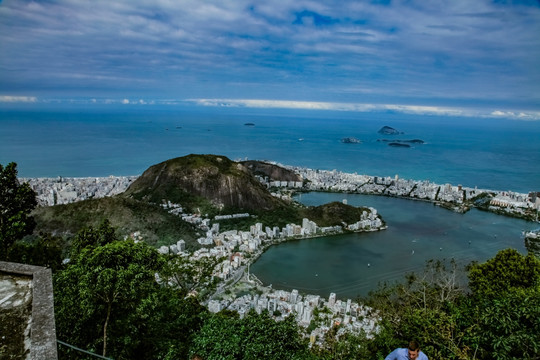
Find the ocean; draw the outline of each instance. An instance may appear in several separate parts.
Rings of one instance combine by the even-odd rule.
[[[159,109],[150,107],[94,109],[75,107],[64,109],[0,110],[0,164],[17,162],[20,177],[86,177],[116,175],[138,175],[152,165],[171,158],[192,154],[219,154],[234,159],[250,159],[275,161],[283,164],[380,176],[391,176],[488,189],[523,192],[540,191],[540,123],[486,118],[467,118],[411,115],[396,113],[366,113],[189,107]],[[299,200],[311,205],[347,198],[349,204],[375,206],[389,225],[388,230],[375,233],[356,234],[289,242],[270,248],[252,267],[252,272],[266,283],[278,288],[293,289],[327,297],[331,291],[342,297],[364,295],[381,281],[392,281],[402,278],[405,273],[422,269],[428,259],[455,258],[463,264],[473,260],[484,261],[506,247],[513,247],[525,253],[521,231],[536,228],[536,224],[473,210],[466,214],[457,214],[428,203],[369,196],[319,193],[302,195]],[[423,140],[425,144],[416,144],[409,148],[392,147],[379,139]],[[376,133],[382,126],[390,126],[404,133],[400,135],[383,135]],[[346,144],[340,140],[345,137],[354,137],[362,141],[358,144]]]
[[[253,109],[189,107],[164,110],[144,108],[137,110],[108,109],[104,110],[74,108],[63,110],[0,111],[0,163],[17,162],[20,177],[54,177],[58,176],[83,177],[117,175],[138,175],[150,166],[165,160],[193,153],[225,155],[232,159],[251,159],[276,161],[283,164],[380,176],[399,176],[404,178],[499,190],[526,192],[540,189],[540,122],[528,122],[512,120],[424,116],[389,113],[352,113],[348,112],[259,110]],[[378,139],[424,140],[425,144],[404,148],[392,147]],[[401,135],[386,136],[376,133],[385,124],[405,133]],[[362,144],[347,144],[340,142],[343,137],[356,137]]]

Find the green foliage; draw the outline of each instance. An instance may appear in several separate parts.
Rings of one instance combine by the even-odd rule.
[[[341,225],[342,222],[349,224],[355,223],[360,220],[363,211],[371,212],[368,208],[356,207],[338,202],[330,203],[315,207],[304,208],[301,212],[301,216],[308,218],[316,223],[320,226],[328,226]]]
[[[137,358],[137,349],[142,345],[144,336],[147,331],[147,323],[141,320],[145,312],[146,299],[158,290],[158,285],[155,280],[155,274],[162,266],[162,262],[157,252],[143,243],[136,243],[129,240],[109,242],[103,245],[91,243],[74,255],[66,269],[55,275],[55,310],[58,338],[80,347],[107,355],[108,350],[117,359],[126,359]],[[105,225],[97,238],[94,232],[89,233],[88,239],[107,239],[110,229]],[[72,353],[69,358],[75,358],[76,354]]]
[[[440,261],[429,261],[423,273],[407,275],[405,282],[392,285],[385,284],[376,291],[370,294],[367,302],[381,318],[381,331],[370,344],[365,345],[368,349],[381,355],[387,354],[397,347],[401,347],[413,338],[421,342],[423,351],[427,353],[431,359],[467,359],[467,347],[463,346],[463,335],[454,313],[454,302],[466,295],[458,280],[458,269],[456,263],[452,261],[448,264]]]
[[[34,209],[37,204],[35,192],[30,187],[27,183],[20,184],[17,177],[18,172],[16,163],[11,162],[4,168],[0,163],[0,260],[6,260],[9,248],[18,240],[22,239],[26,235],[31,234],[35,226],[35,221],[29,214]]]
[[[141,339],[141,344],[138,348],[136,357],[140,359],[188,359],[189,349],[192,339],[199,330],[202,324],[201,314],[205,314],[207,310],[193,297],[184,297],[182,291],[165,286],[161,286],[143,300],[138,313],[148,330]]]
[[[300,338],[296,322],[292,317],[288,317],[283,321],[277,322],[270,317],[268,313],[264,312],[260,315],[252,311],[243,319],[224,317],[219,314],[209,316],[205,321],[201,329],[195,336],[191,352],[201,355],[205,360],[238,359],[250,360],[263,359],[305,359],[308,355],[306,342]]]
[[[496,298],[475,296],[467,299],[461,304],[462,315],[459,320],[465,330],[465,339],[477,359],[498,359],[502,360],[517,359],[540,359],[540,292],[537,288],[510,292]]]
[[[41,234],[36,238],[34,239],[19,241],[11,246],[8,252],[8,261],[46,267],[51,268],[53,272],[54,272],[62,268],[63,252],[62,248],[63,242],[61,238],[52,236],[51,234]]]
[[[340,326],[334,326],[326,333],[324,341],[325,345],[323,348],[314,347],[311,352],[315,354],[321,359],[338,360],[368,359],[371,358],[371,354],[368,349],[367,346],[368,341],[363,333],[357,335],[349,333],[345,333],[341,335],[337,335]]]
[[[373,340],[364,342],[364,347],[371,355],[364,358],[381,358],[397,347],[402,347],[411,339],[419,340],[425,353],[432,359],[540,359],[540,296],[538,259],[530,255],[524,256],[514,250],[506,249],[501,251],[493,258],[482,264],[474,264],[469,267],[470,286],[472,293],[468,294],[455,285],[455,266],[449,270],[437,262],[429,262],[424,274],[407,276],[404,283],[383,286],[371,294],[367,301],[381,319],[379,324],[380,330]]]
[[[474,293],[478,296],[487,297],[499,297],[508,292],[513,292],[522,289],[528,289],[540,286],[540,260],[531,254],[524,256],[514,249],[508,249],[500,251],[494,258],[482,264],[472,264],[469,271],[469,286]]]
[[[182,239],[186,240],[186,248],[195,249],[200,248],[196,240],[199,235],[197,230],[190,224],[184,221],[178,216],[169,213],[160,206],[136,200],[119,197],[109,197],[98,199],[91,199],[70,204],[37,208],[33,213],[38,224],[37,230],[44,232],[52,232],[70,235],[77,234],[80,229],[90,227],[97,228],[106,218],[116,228],[118,236],[128,236],[134,232],[139,231],[147,243],[155,246],[168,245]]]
[[[103,246],[107,244],[111,243],[117,240],[116,237],[115,230],[106,218],[99,226],[96,230],[92,227],[86,227],[80,230],[74,238],[72,242],[72,251],[73,255],[77,256],[83,249],[88,248],[95,248],[99,246]]]
[[[172,255],[167,257],[167,261],[160,274],[164,282],[168,283],[180,290],[184,296],[194,291],[198,293],[198,298],[203,298],[205,294],[210,293],[215,289],[217,282],[213,275],[214,269],[222,260],[214,257],[202,257],[197,260],[193,260],[180,256]]]

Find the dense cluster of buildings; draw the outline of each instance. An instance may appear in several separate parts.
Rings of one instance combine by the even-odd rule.
[[[506,192],[499,192],[490,202],[490,206],[497,208],[506,210],[510,210],[513,212],[518,211],[521,209],[527,209],[531,208],[536,210],[540,210],[540,193],[536,192],[530,192],[529,194],[525,194],[508,191]]]
[[[194,262],[206,256],[220,260],[214,269],[214,276],[232,285],[245,276],[245,268],[252,262],[271,244],[293,238],[311,237],[343,232],[344,226],[320,227],[311,220],[304,218],[301,225],[287,224],[284,228],[265,226],[261,222],[251,226],[249,231],[232,230],[219,232],[219,223],[193,214],[182,213],[180,204],[169,203],[161,205],[169,211],[196,225],[201,229],[206,231],[206,236],[198,239],[199,243],[206,246],[192,253],[185,252],[185,242],[181,240],[169,246],[163,246],[157,250],[165,254],[173,254],[186,257]],[[208,307],[210,311],[216,312],[226,309],[237,311],[242,317],[252,309],[259,313],[267,309],[278,321],[293,315],[300,325],[306,328],[313,323],[309,335],[312,343],[320,343],[327,331],[335,325],[341,325],[340,332],[355,332],[364,331],[367,335],[377,330],[376,318],[368,314],[368,309],[350,300],[344,301],[339,300],[332,293],[327,302],[318,295],[300,295],[296,289],[290,292],[265,287],[247,273],[247,280],[261,289],[261,294],[247,294],[232,300],[209,300]],[[347,225],[345,229],[352,231],[373,231],[383,229],[384,225],[376,209],[370,208],[362,212],[359,220],[355,223]],[[229,215],[233,218],[250,216],[246,213]],[[222,220],[221,216],[213,220]]]
[[[449,184],[436,184],[426,180],[422,181],[402,179],[397,175],[393,177],[383,177],[364,175],[360,175],[356,173],[346,173],[334,170],[319,170],[297,167],[287,167],[302,176],[306,180],[302,189],[310,191],[333,191],[393,196],[409,198],[456,205],[456,209],[483,194],[488,194],[492,198],[490,205],[494,207],[506,209],[516,215],[527,210],[540,210],[540,193],[532,192],[527,194],[508,191],[499,191],[457,186]]]
[[[137,176],[125,176],[121,177],[113,176],[107,177],[77,178],[66,178],[62,177],[52,178],[21,178],[20,182],[27,182],[36,193],[37,195],[38,204],[42,206],[50,206],[62,204],[66,204],[93,198],[99,198],[117,195],[125,191],[133,181],[137,180]]]
[[[337,299],[335,293],[331,293],[327,300],[317,295],[300,295],[297,289],[290,292],[282,290],[276,290],[260,294],[246,294],[231,301],[227,300],[211,300],[208,304],[208,309],[212,312],[218,312],[225,309],[236,311],[242,319],[249,311],[254,310],[259,314],[266,309],[278,322],[292,315],[300,326],[311,329],[309,334],[311,343],[321,345],[325,334],[334,326],[340,326],[340,332],[349,332],[358,333],[362,331],[368,335],[378,332],[377,315],[372,312],[370,308],[349,300],[344,301]]]

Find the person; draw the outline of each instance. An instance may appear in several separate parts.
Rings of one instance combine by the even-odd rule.
[[[384,359],[386,360],[428,360],[428,358],[420,349],[418,342],[414,341],[410,341],[407,348],[397,348]]]

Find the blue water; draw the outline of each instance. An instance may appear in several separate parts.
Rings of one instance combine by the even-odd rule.
[[[167,159],[192,153],[209,153],[225,155],[233,159],[245,158],[276,161],[287,164],[381,176],[393,176],[397,174],[402,178],[427,179],[439,183],[461,184],[465,186],[526,192],[540,188],[540,122],[424,116],[418,116],[390,113],[358,113],[311,111],[288,111],[186,107],[165,110],[142,108],[136,111],[113,109],[98,110],[78,108],[17,111],[0,110],[0,163],[17,162],[20,176],[30,177],[134,175],[142,173],[149,166]],[[423,139],[427,144],[404,148],[394,148],[375,140],[382,139]],[[392,137],[376,134],[383,125],[391,126],[407,134]],[[340,138],[353,136],[363,141],[363,144],[342,144]],[[251,121],[255,126],[244,126]]]
[[[428,259],[456,260],[461,270],[472,261],[484,261],[494,256],[500,249],[513,248],[525,254],[524,240],[521,235],[522,231],[536,228],[538,224],[481,211],[474,209],[465,214],[459,214],[436,206],[432,203],[369,195],[328,193],[310,193],[301,195],[296,199],[307,205],[316,205],[344,199],[351,205],[376,207],[389,227],[384,231],[352,234],[291,241],[272,246],[251,266],[251,272],[267,285],[286,290],[296,289],[302,292],[316,294],[327,298],[332,291],[342,298],[354,298],[375,289],[379,283],[404,280],[405,275],[412,272],[422,273]]]

